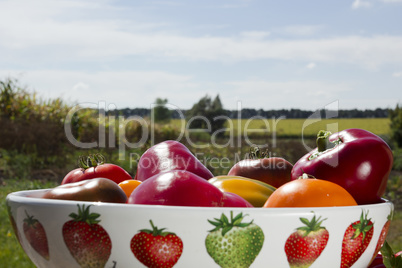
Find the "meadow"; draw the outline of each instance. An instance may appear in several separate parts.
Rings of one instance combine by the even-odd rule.
[[[232,119],[227,121],[225,125],[225,135],[228,136],[258,137],[271,136],[274,134],[279,138],[288,138],[315,137],[320,130],[328,130],[334,133],[349,128],[359,128],[367,130],[381,136],[385,136],[389,134],[390,130],[390,118],[355,118],[325,119],[291,119],[273,118],[269,119],[257,118],[251,118],[249,119]],[[177,119],[173,119],[170,123],[172,127],[179,129],[184,128],[188,129],[183,120]]]

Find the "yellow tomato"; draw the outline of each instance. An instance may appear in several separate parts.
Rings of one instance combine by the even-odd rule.
[[[141,184],[141,181],[136,180],[132,179],[128,180],[126,180],[121,182],[118,184],[122,189],[125,193],[127,197],[128,198],[129,198],[131,194],[137,186]]]
[[[250,203],[255,207],[262,207],[265,203],[270,195],[276,190],[276,188],[266,183],[256,180],[239,176],[218,176],[207,180],[212,184],[219,188],[221,191],[234,193],[240,196],[246,200]]]

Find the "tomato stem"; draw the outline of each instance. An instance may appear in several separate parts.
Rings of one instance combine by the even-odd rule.
[[[105,163],[105,158],[102,154],[98,153],[94,154],[91,154],[87,156],[80,156],[78,160],[78,166],[84,169],[90,168],[91,167],[95,167],[101,165]]]
[[[269,158],[269,154],[268,149],[263,151],[257,146],[254,146],[250,148],[250,152],[248,153],[246,158],[251,159],[258,159]]]

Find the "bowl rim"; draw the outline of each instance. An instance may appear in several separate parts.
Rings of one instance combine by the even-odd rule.
[[[281,207],[275,208],[251,207],[212,207],[190,206],[153,205],[139,204],[115,203],[84,201],[53,199],[48,199],[32,196],[31,195],[39,194],[47,191],[51,189],[38,189],[36,190],[23,190],[9,193],[6,198],[7,201],[11,201],[17,203],[28,203],[34,205],[45,205],[49,206],[68,205],[91,205],[99,207],[108,207],[132,209],[137,208],[156,210],[160,209],[169,210],[206,210],[210,211],[229,210],[246,210],[252,212],[262,211],[269,212],[289,212],[293,213],[298,212],[303,213],[307,211],[311,212],[311,210],[317,211],[324,210],[326,211],[353,210],[357,208],[362,209],[373,209],[378,207],[389,206],[393,207],[394,205],[392,201],[382,198],[381,199],[382,202],[371,204],[348,206],[318,207]]]

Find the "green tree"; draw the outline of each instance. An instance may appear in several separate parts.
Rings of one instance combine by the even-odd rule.
[[[389,117],[391,121],[390,126],[391,132],[391,136],[392,140],[396,143],[398,147],[402,148],[402,108],[401,108],[398,103],[395,109],[396,110],[389,110]]]
[[[157,97],[155,105],[152,110],[155,122],[165,122],[170,121],[172,113],[172,111],[167,108],[166,105],[168,103],[168,99],[164,99],[158,98]]]
[[[219,96],[218,94],[213,101],[210,96],[206,95],[206,96],[202,98],[187,112],[186,116],[188,121],[191,120],[189,127],[195,129],[206,129],[210,128],[211,134],[221,129],[222,129],[227,119],[219,117],[225,115],[225,112]],[[216,136],[222,136],[224,132],[219,132]]]

